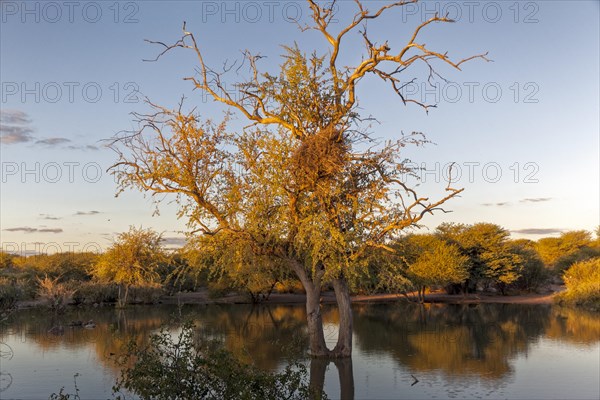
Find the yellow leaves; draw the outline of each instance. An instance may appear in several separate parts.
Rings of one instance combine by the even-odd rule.
[[[119,234],[114,243],[100,258],[93,268],[93,272],[94,276],[101,280],[130,285],[141,283],[154,282],[158,277],[157,269],[161,263],[165,261],[166,257],[161,245],[161,236],[155,232],[149,229],[136,228],[132,226],[129,231]]]

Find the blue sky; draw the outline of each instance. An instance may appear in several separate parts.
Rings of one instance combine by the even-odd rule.
[[[115,160],[113,152],[103,148],[101,140],[134,126],[130,112],[148,110],[142,101],[143,95],[164,106],[175,106],[182,96],[206,118],[221,119],[223,109],[196,92],[181,78],[192,75],[196,60],[190,52],[176,51],[156,62],[141,61],[155,57],[161,49],[146,43],[144,39],[172,42],[180,38],[182,22],[187,20],[187,30],[194,32],[210,65],[237,59],[244,48],[266,55],[264,66],[271,70],[279,64],[280,44],[298,43],[304,50],[328,50],[317,32],[300,33],[295,22],[308,23],[309,11],[303,1],[196,1],[48,2],[3,0],[0,5],[1,158],[0,232],[3,249],[19,252],[96,249],[108,246],[113,235],[133,225],[156,228],[175,245],[186,224],[176,219],[174,206],[162,205],[160,216],[153,216],[152,199],[131,191],[115,198],[116,185],[106,170]],[[443,193],[445,166],[454,161],[462,173],[455,185],[466,189],[462,197],[447,204],[452,213],[433,216],[425,222],[431,229],[444,221],[471,223],[494,222],[512,231],[514,237],[536,238],[574,229],[592,229],[599,224],[599,1],[482,2],[428,1],[389,13],[376,24],[369,25],[369,33],[380,42],[388,40],[392,48],[399,48],[418,24],[437,10],[458,20],[453,24],[437,24],[424,32],[422,41],[457,58],[487,51],[493,62],[472,61],[459,72],[439,67],[447,82],[441,81],[433,88],[421,82],[408,88],[413,97],[439,105],[427,114],[416,106],[404,106],[396,95],[375,79],[367,79],[359,93],[363,112],[377,117],[380,123],[372,128],[376,137],[393,140],[403,132],[422,131],[435,145],[407,151],[407,157],[425,169],[419,191],[434,198]],[[360,60],[360,38],[356,33],[343,49],[343,61],[352,66]],[[338,27],[356,11],[353,1],[338,2]],[[409,71],[404,78],[423,77],[423,70]],[[368,9],[376,9],[385,2],[367,1]]]

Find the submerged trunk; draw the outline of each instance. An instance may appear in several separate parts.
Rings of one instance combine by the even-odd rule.
[[[317,274],[317,277],[309,277],[303,265],[294,260],[291,263],[294,270],[301,282],[306,292],[306,307],[309,343],[309,354],[313,357],[328,357],[330,353],[326,345],[323,329],[323,325],[320,305],[321,285],[321,278],[322,274]]]
[[[322,318],[320,306],[320,296],[321,292],[320,288],[313,285],[309,285],[313,287],[305,287],[306,291],[306,307],[308,327],[309,343],[309,352],[312,357],[327,357],[330,353],[326,345],[324,335]]]
[[[339,330],[337,343],[331,354],[332,356],[337,358],[344,357],[350,357],[352,352],[352,343],[353,321],[350,296],[348,286],[345,278],[343,276],[332,281],[332,282],[335,293],[339,314]]]
[[[320,302],[321,288],[321,279],[325,270],[320,270],[313,276],[309,276],[303,265],[303,264],[293,260],[292,265],[306,292],[306,306],[308,330],[309,342],[309,352],[312,357],[330,357],[337,358],[350,357],[352,352],[352,335],[353,321],[350,296],[346,279],[342,276],[332,281],[338,307],[340,320],[337,344],[333,350],[329,350],[326,345],[323,329],[323,325]]]

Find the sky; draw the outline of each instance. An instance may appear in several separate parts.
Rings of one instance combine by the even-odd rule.
[[[115,180],[107,171],[117,156],[103,144],[118,132],[135,128],[131,113],[149,110],[143,99],[174,108],[184,96],[187,109],[196,108],[202,117],[220,120],[225,109],[194,89],[182,78],[193,75],[197,63],[190,51],[175,51],[150,63],[162,50],[144,39],[173,43],[181,37],[183,20],[195,35],[209,65],[217,66],[239,59],[244,48],[265,56],[263,67],[273,72],[281,62],[282,45],[296,43],[307,52],[327,53],[328,47],[317,31],[300,31],[298,27],[311,21],[308,8],[304,1],[0,1],[0,46],[0,238],[2,249],[21,254],[67,251],[99,251],[110,245],[114,236],[133,225],[160,231],[170,246],[180,245],[187,225],[176,217],[176,205],[163,203],[157,216],[151,196],[129,191],[117,197]],[[428,1],[392,10],[367,28],[378,44],[388,40],[391,48],[399,50],[419,23],[439,12],[455,19],[456,23],[431,25],[420,36],[428,46],[458,59],[487,51],[490,62],[475,60],[463,65],[462,72],[438,65],[444,79],[428,86],[423,68],[406,71],[405,80],[420,79],[404,93],[418,100],[438,105],[427,113],[416,105],[403,105],[398,96],[375,78],[365,78],[358,94],[362,114],[375,116],[379,122],[371,127],[374,137],[391,141],[404,133],[423,132],[432,143],[424,148],[407,148],[405,156],[422,169],[418,192],[433,199],[443,195],[448,166],[454,162],[454,186],[466,190],[445,206],[450,212],[429,217],[423,225],[430,230],[442,222],[474,223],[491,222],[508,229],[515,238],[535,239],[577,229],[594,230],[599,222],[600,45],[599,40],[600,1]],[[341,60],[347,65],[357,65],[363,53],[360,35],[355,32],[342,49]],[[340,1],[332,28],[339,31],[357,10],[353,1]],[[375,10],[388,2],[364,1],[368,9]],[[228,75],[230,88],[240,76]]]

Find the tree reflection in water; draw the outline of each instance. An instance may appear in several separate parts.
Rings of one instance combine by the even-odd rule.
[[[391,357],[404,371],[408,382],[412,382],[411,373],[419,377],[431,372],[458,378],[476,376],[491,382],[504,380],[513,374],[513,361],[519,354],[527,354],[531,347],[542,338],[583,346],[595,346],[600,339],[600,317],[582,311],[548,306],[499,304],[455,305],[394,303],[376,305],[354,304],[355,357]],[[336,366],[342,399],[354,399],[353,359],[325,360],[307,358],[305,351],[308,346],[304,306],[277,305],[273,306],[212,305],[177,308],[170,306],[149,306],[116,311],[112,308],[74,309],[57,317],[43,310],[22,310],[12,315],[0,332],[0,343],[27,342],[27,347],[19,346],[20,351],[31,351],[28,357],[33,359],[36,352],[53,350],[92,349],[103,366],[117,374],[113,356],[122,352],[125,344],[133,339],[142,344],[165,323],[171,323],[175,332],[178,320],[192,319],[197,327],[199,340],[217,339],[239,358],[260,368],[273,371],[283,368],[291,359],[300,359],[310,365],[310,383],[317,391],[324,386],[326,369]],[[335,307],[324,307],[324,323],[335,325],[339,319]],[[71,321],[85,321],[94,320],[96,328],[68,327]],[[54,334],[48,331],[60,325],[65,329]]]

